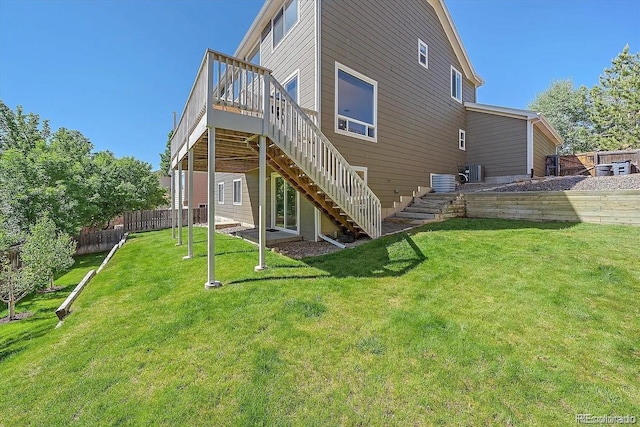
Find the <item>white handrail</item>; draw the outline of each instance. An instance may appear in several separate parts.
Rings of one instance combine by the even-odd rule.
[[[271,98],[271,108],[270,121],[272,125],[270,137],[325,194],[330,198],[365,232],[373,238],[381,236],[381,205],[379,199],[305,112],[291,97],[272,75],[270,82],[277,96]]]

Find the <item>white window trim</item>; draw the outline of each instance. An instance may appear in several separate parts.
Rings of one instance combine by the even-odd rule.
[[[458,76],[460,76],[460,91],[459,93],[460,97],[459,99],[453,95],[453,83],[451,77],[451,73],[449,77],[450,85],[450,97],[460,103],[462,103],[463,93],[463,83],[462,74],[453,66],[451,66],[451,72],[455,71],[456,75],[456,81]]]
[[[234,179],[233,182],[233,205],[239,206],[237,205],[242,205],[242,179]],[[240,184],[239,201],[236,201],[235,198],[235,183],[237,182],[241,183]]]
[[[459,129],[459,139],[458,141],[459,145],[459,149],[463,151],[466,151],[466,131],[462,129]]]
[[[377,113],[378,89],[378,85],[377,81],[370,78],[336,61],[335,64],[335,74],[334,78],[335,82],[334,109],[334,128],[335,133],[344,135],[372,142],[377,142],[378,132]],[[346,72],[368,83],[373,85],[374,89],[373,112],[373,124],[362,122],[358,120],[344,117],[343,120],[351,121],[355,123],[373,127],[375,131],[375,137],[370,137],[366,135],[362,135],[346,130],[339,129],[338,123],[339,119],[338,110],[338,103],[339,99],[338,92],[338,71],[340,70]]]
[[[297,79],[296,92],[296,102],[300,105],[300,75],[299,69],[297,69],[287,77],[282,85],[282,87],[286,89],[287,84],[291,82],[292,80]]]
[[[217,204],[224,204],[224,182],[220,182],[218,183],[217,184]],[[222,202],[221,200],[222,198]]]
[[[281,10],[283,13],[283,20],[284,18],[285,9],[287,2],[290,0],[285,0],[274,16],[271,20],[271,52],[273,53],[283,42],[289,34],[293,33],[294,29],[297,27],[300,22],[300,4],[301,0],[297,0],[297,11],[296,9],[297,16],[295,24],[285,33],[283,35],[282,39],[278,43],[274,45],[273,40],[274,35],[273,26],[273,22],[276,16]],[[262,56],[261,61],[262,63]]]
[[[296,218],[297,228],[294,230],[280,227],[276,226],[276,203],[275,198],[276,192],[275,185],[276,177],[282,177],[279,173],[275,172],[271,172],[271,202],[270,200],[271,207],[271,228],[277,229],[277,230],[294,234],[300,234],[300,222],[301,218],[300,213],[300,192],[293,187],[296,192]],[[283,178],[284,182],[290,185],[287,181]]]
[[[429,49],[427,44],[423,42],[419,37],[418,40],[418,64],[427,69],[428,69],[428,65],[429,61],[428,56]],[[420,59],[421,54],[420,50],[422,46],[424,46],[426,50],[426,64],[423,64]]]
[[[208,205],[206,204],[200,203],[198,206],[198,208],[207,208]]]

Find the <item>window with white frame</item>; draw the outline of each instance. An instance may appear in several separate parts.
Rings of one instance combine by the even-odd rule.
[[[237,180],[233,180],[233,204],[236,205],[241,205],[242,203],[242,180],[240,179],[235,179]]]
[[[418,58],[419,64],[423,66],[428,69],[428,47],[422,40],[418,39]]]
[[[275,49],[280,42],[288,33],[298,20],[298,6],[299,0],[288,0],[276,14],[272,21],[272,48]]]
[[[451,97],[461,103],[462,103],[462,76],[460,72],[451,65]]]
[[[465,149],[466,151],[466,134],[465,130],[459,129],[459,149],[464,151]]]
[[[225,183],[221,182],[217,184],[217,200],[218,204],[224,204],[224,184]]]
[[[299,89],[298,82],[298,72],[296,72],[293,76],[288,79],[284,84],[284,88],[286,91],[292,98],[297,104],[298,100]]]
[[[335,132],[340,133],[367,140],[377,141],[377,82],[341,64],[336,61],[335,82]]]

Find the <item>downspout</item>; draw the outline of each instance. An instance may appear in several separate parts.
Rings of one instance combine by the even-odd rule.
[[[539,118],[529,118],[527,121],[527,170],[532,178],[534,174],[533,163],[534,148],[533,150],[534,139],[534,135],[533,126],[534,121],[539,121]]]

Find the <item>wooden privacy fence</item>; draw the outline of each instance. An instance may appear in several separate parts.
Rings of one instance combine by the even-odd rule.
[[[640,167],[640,150],[620,150],[616,151],[605,151],[591,152],[559,156],[560,168],[560,175],[587,175],[596,176],[595,169],[596,165],[617,163],[629,161],[631,165],[631,172],[637,171]]]
[[[626,224],[640,226],[640,190],[613,190],[611,191],[569,191],[547,192],[493,192],[471,193],[465,194],[466,206],[466,216],[472,218],[496,218],[538,221],[557,221],[580,222],[607,224]]]
[[[141,211],[125,212],[123,216],[123,221],[124,231],[128,232],[147,231],[166,229],[172,227],[171,214],[171,209],[164,210],[153,210]],[[202,224],[207,223],[207,207],[193,208],[193,220],[194,224]],[[188,209],[182,209],[182,226],[188,226]],[[176,210],[176,222],[178,213]]]
[[[125,232],[123,228],[119,227],[114,229],[100,230],[81,232],[75,239],[77,240],[76,255],[80,255],[108,251],[121,240]]]

